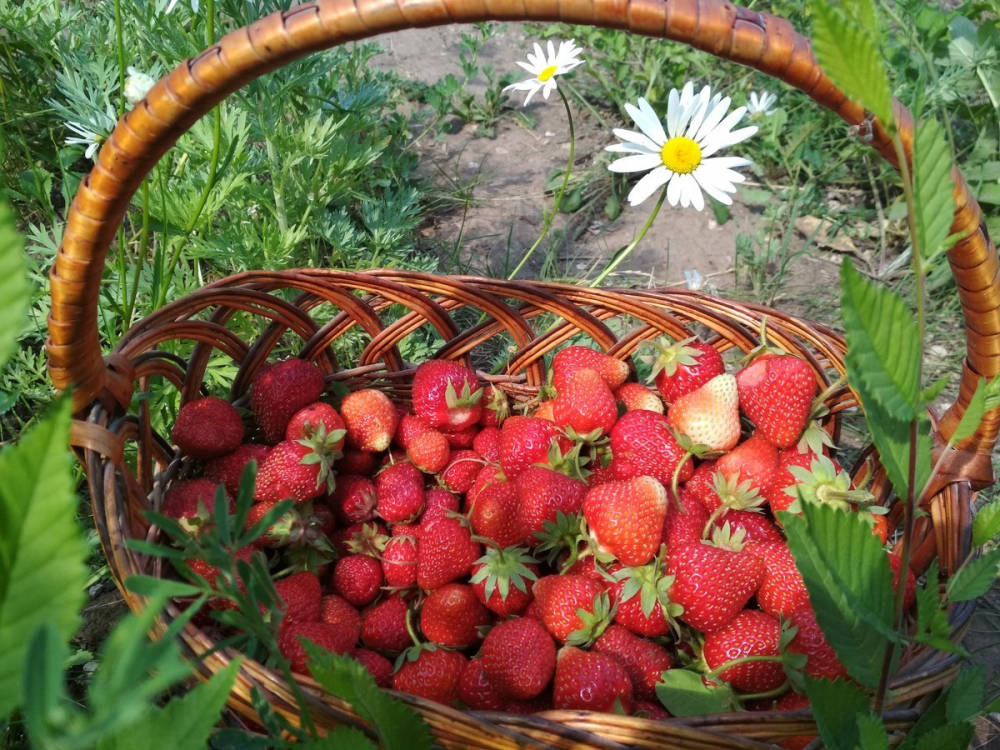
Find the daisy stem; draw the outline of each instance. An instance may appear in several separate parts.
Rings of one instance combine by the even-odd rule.
[[[561,186],[556,196],[551,210],[546,218],[541,234],[523,257],[511,274],[507,277],[509,281],[514,279],[524,266],[547,235],[556,216],[566,191],[575,157],[575,133],[572,115],[569,103],[562,89],[557,86],[556,90],[564,105],[567,115],[570,140],[569,155]]]
[[[589,287],[597,287],[628,257],[643,238],[648,231],[659,212],[662,206],[666,196],[666,186],[664,186],[657,201],[651,213],[646,222],[635,239],[616,254],[594,281],[590,283]]]
[[[126,104],[124,94],[125,83],[126,65],[123,37],[123,29],[121,7],[121,0],[114,0],[115,26],[117,52],[119,67],[119,101],[117,110],[119,118],[124,114]],[[118,227],[117,235],[120,297],[120,306],[123,317],[123,331],[128,328],[129,317],[125,315],[127,308],[127,275],[125,257],[125,235],[124,221]]]

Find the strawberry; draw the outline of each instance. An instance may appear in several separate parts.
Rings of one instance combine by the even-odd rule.
[[[378,459],[375,453],[363,451],[349,446],[345,446],[342,457],[335,464],[338,474],[349,474],[369,477],[373,475],[378,467]]]
[[[342,629],[324,622],[293,622],[281,629],[278,635],[278,647],[283,657],[289,661],[293,672],[308,673],[309,659],[299,639],[301,637],[330,652],[337,654],[347,653],[355,644],[349,642],[350,634]]]
[[[274,548],[287,545],[293,529],[296,525],[301,523],[298,512],[293,508],[268,527],[255,541],[256,545],[262,548]],[[244,530],[248,531],[268,513],[276,507],[278,503],[272,502],[260,502],[250,507],[244,526]]]
[[[363,523],[374,519],[377,500],[377,492],[375,484],[369,478],[356,475],[342,474],[337,476],[336,486],[327,503],[333,508],[338,519],[347,524]]]
[[[651,411],[662,414],[666,411],[663,402],[657,394],[646,386],[639,383],[625,383],[614,392],[616,402],[623,405],[627,411],[640,410]]]
[[[516,485],[520,503],[517,508],[517,522],[520,533],[520,542],[535,547],[539,542],[539,534],[543,534],[545,523],[555,522],[559,512],[565,515],[581,513],[588,486],[580,481],[545,467],[530,467],[517,476]]]
[[[319,400],[324,388],[323,374],[313,363],[293,358],[278,363],[258,373],[251,383],[250,394],[250,405],[266,443],[274,444],[284,440],[288,423],[299,410]]]
[[[668,551],[672,551],[686,544],[700,543],[706,525],[709,519],[709,513],[689,488],[690,481],[686,486],[682,487],[678,498],[680,509],[673,503],[668,503],[667,513],[665,518],[662,542],[667,546]]]
[[[554,422],[554,410],[555,400],[547,400],[538,405],[533,414],[536,419],[542,419],[547,421]]]
[[[257,479],[255,499],[259,501],[277,502],[286,499],[293,499],[300,504],[321,495],[325,492],[332,492],[335,487],[335,475],[332,469],[332,456],[325,445],[304,440],[296,441],[285,440],[275,445],[261,467]]]
[[[650,343],[661,353],[651,358],[652,374],[657,388],[667,404],[671,404],[681,397],[696,390],[713,378],[725,372],[725,367],[721,355],[713,347],[692,337],[683,341],[673,342],[666,340]]]
[[[762,495],[771,483],[774,473],[780,469],[779,455],[777,449],[761,436],[754,435],[715,461],[715,469],[722,473],[724,477],[738,482],[749,481],[752,488]]]
[[[466,450],[471,449],[475,438],[478,433],[478,427],[475,425],[458,431],[448,430],[443,432],[451,450]]]
[[[513,481],[495,481],[484,486],[475,494],[469,509],[469,523],[476,535],[491,542],[501,549],[520,543],[522,536],[521,529],[517,517],[519,501],[517,487]]]
[[[471,427],[481,418],[483,390],[475,376],[470,370],[456,363],[440,360],[430,360],[418,366],[413,376],[412,399],[415,412],[432,427],[456,431]]]
[[[357,523],[345,528],[338,529],[330,535],[330,540],[338,556],[342,557],[349,554],[365,554],[373,556],[379,554],[381,541],[388,533],[384,525],[379,522],[375,521],[366,523]]]
[[[346,427],[339,413],[329,404],[317,401],[301,409],[294,414],[287,425],[285,435],[285,440],[311,439],[322,429],[325,434],[332,437],[335,433],[340,437],[333,440],[332,451],[341,451],[344,445],[346,433]]]
[[[584,500],[583,511],[592,537],[601,551],[612,554],[625,565],[634,566],[644,565],[651,560],[660,544],[667,507],[667,492],[655,478],[645,476],[625,481],[608,483],[589,490]]]
[[[568,645],[559,651],[557,658],[553,692],[553,707],[557,710],[578,710],[614,713],[619,706],[627,714],[631,712],[633,693],[632,683],[625,668],[609,655],[605,653],[583,651]]]
[[[754,610],[745,610],[738,613],[726,627],[706,635],[703,652],[704,658],[709,669],[714,670],[733,660],[749,657],[774,657],[775,661],[757,661],[740,664],[722,671],[718,676],[738,691],[751,694],[768,692],[778,689],[785,681],[785,673],[779,653],[779,642],[781,627],[778,619],[766,613]]]
[[[717,517],[713,522],[716,527],[722,528],[728,522],[734,531],[741,529],[745,532],[745,542],[782,542],[784,537],[775,525],[761,513],[739,510],[730,510],[723,516]]]
[[[407,659],[393,677],[393,689],[423,698],[445,704],[450,704],[458,698],[458,686],[468,658],[456,651],[422,648],[414,660]]]
[[[546,692],[533,699],[524,701],[508,700],[504,703],[503,713],[508,713],[520,715],[529,715],[552,710],[552,700],[550,692]]]
[[[181,406],[171,432],[171,439],[184,454],[196,459],[211,459],[227,455],[237,450],[243,440],[244,428],[239,412],[227,401],[212,396],[188,402]]]
[[[207,461],[205,465],[205,475],[214,481],[224,483],[228,494],[232,497],[238,497],[240,481],[245,466],[251,461],[256,461],[258,470],[271,451],[271,446],[246,443],[238,447],[232,453]]]
[[[552,638],[539,620],[523,617],[501,622],[487,633],[482,648],[483,671],[488,681],[501,696],[509,700],[526,701],[540,696],[552,680],[556,664],[556,648]]]
[[[634,700],[632,716],[656,721],[660,721],[671,718],[671,715],[658,703],[642,700]]]
[[[278,594],[280,603],[279,608],[284,614],[282,621],[283,628],[294,622],[312,622],[319,621],[320,617],[322,595],[320,582],[317,576],[311,572],[300,572],[274,582],[274,587]]]
[[[620,418],[610,433],[611,450],[614,457],[612,464],[617,479],[623,480],[643,476],[653,477],[665,487],[671,487],[675,470],[686,456],[686,452],[677,441],[670,429],[668,419],[661,414],[640,410],[628,412]],[[689,462],[681,467],[678,477],[679,481],[684,482],[691,476],[693,469]]]
[[[811,708],[810,700],[804,695],[793,692],[789,692],[774,702],[774,710],[783,711],[794,711],[805,708]],[[778,747],[788,750],[803,750],[815,739],[815,735],[798,735],[781,740],[776,743]]]
[[[389,398],[383,392],[373,389],[364,389],[347,394],[341,402],[341,416],[346,425],[348,445],[366,452],[376,453],[388,449],[399,422],[398,413]]]
[[[160,511],[165,516],[179,520],[187,531],[194,533],[214,515],[216,494],[219,486],[209,479],[199,478],[200,479],[178,480],[172,483],[163,500]],[[233,501],[226,497],[230,513],[234,507]]]
[[[586,644],[593,641],[606,627],[609,621],[609,599],[602,586],[592,579],[579,575],[549,575],[535,582],[534,595],[540,606],[543,622],[546,628],[559,643]]]
[[[323,597],[321,601],[319,620],[339,628],[351,636],[352,644],[356,644],[360,638],[362,618],[360,612],[352,605],[344,599],[334,594],[330,594]]]
[[[617,604],[614,616],[614,622],[635,634],[650,637],[666,636],[676,624],[675,618],[683,612],[679,606],[671,602],[669,592],[674,578],[665,575],[661,564],[651,564],[640,567],[623,567],[612,574],[617,581],[612,590],[612,598]]]
[[[562,427],[572,430],[576,435],[593,439],[608,434],[617,420],[617,407],[613,393],[597,371],[590,369],[580,369],[565,375],[553,408],[554,421]]]
[[[423,529],[418,550],[417,577],[419,587],[426,591],[432,591],[446,584],[468,575],[474,563],[482,554],[480,545],[472,539],[469,529],[462,525],[460,521],[450,518],[439,518],[427,524]]]
[[[627,363],[597,350],[582,346],[571,346],[557,352],[552,362],[553,383],[558,393],[562,393],[568,376],[582,369],[589,369],[597,371],[612,391],[621,386],[627,378],[629,373],[629,368]]]
[[[428,429],[411,440],[407,449],[407,458],[423,473],[436,474],[440,472],[448,465],[452,452],[448,437],[438,430]]]
[[[883,545],[887,543],[891,532],[889,526],[887,516],[883,513],[863,512],[863,516],[871,526],[873,534],[878,537]]]
[[[768,491],[774,513],[784,510],[794,513],[800,513],[799,496],[809,501],[826,503],[843,510],[855,510],[853,503],[868,502],[873,499],[871,494],[864,490],[852,489],[852,480],[839,464],[822,454],[809,453],[803,454],[788,450],[786,459],[781,462]]]
[[[484,556],[477,560],[472,568],[470,582],[477,597],[487,608],[502,617],[519,614],[533,601],[533,586],[538,577],[539,568],[535,560],[523,548],[513,547],[504,550],[488,547]]]
[[[912,569],[908,567],[906,573],[903,608],[908,611],[913,605],[915,601],[916,591],[916,580]],[[892,552],[888,552],[889,561],[893,576],[893,588],[894,592],[898,590],[902,559],[899,554]]]
[[[395,404],[399,417],[399,421],[393,439],[393,444],[397,445],[405,451],[413,440],[423,433],[434,429],[419,417],[413,414],[403,412],[403,407],[399,404]]]
[[[740,436],[739,403],[735,378],[727,373],[716,376],[697,389],[681,396],[674,401],[667,413],[667,421],[671,428],[684,435],[694,444],[705,446],[712,451],[728,451],[736,445]]]
[[[595,487],[616,480],[616,475],[612,466],[613,461],[607,465],[598,464],[589,469],[590,474],[586,479],[587,487]]]
[[[488,384],[483,389],[483,396],[481,401],[484,407],[478,424],[485,428],[495,428],[502,424],[509,414],[510,408],[506,394],[498,387]]]
[[[473,449],[485,461],[493,463],[499,463],[500,459],[500,447],[501,429],[497,427],[484,427],[476,436],[473,443]]]
[[[196,574],[205,580],[213,589],[217,589],[216,585],[220,575],[224,576],[224,580],[229,577],[229,571],[223,571],[200,558],[196,558],[185,561],[182,566],[192,573]],[[233,555],[233,568],[234,572],[239,561],[250,563],[255,550],[251,547],[244,547],[235,551]],[[238,587],[242,589],[242,583],[238,581]]]
[[[491,613],[479,600],[471,587],[467,585],[451,583],[434,590],[423,603],[420,615],[420,628],[424,635],[432,642],[442,646],[460,649],[470,647],[478,643],[481,637],[479,629],[489,624],[492,618]]]
[[[671,600],[685,608],[680,619],[705,634],[724,628],[746,604],[759,588],[765,574],[764,565],[758,557],[742,551],[742,532],[728,535],[728,528],[713,533],[713,543],[690,544],[671,550],[667,574],[675,577],[669,592]]]
[[[456,450],[451,452],[448,463],[440,473],[439,481],[446,489],[459,494],[464,494],[470,491],[475,481],[476,477],[483,465],[483,460],[475,450]]]
[[[377,597],[383,582],[382,568],[378,560],[367,555],[349,555],[338,560],[335,565],[331,582],[333,592],[340,596],[356,607],[360,607],[370,603]]]
[[[361,647],[350,651],[350,656],[362,664],[375,681],[377,686],[383,689],[388,689],[392,686],[393,665],[390,661],[376,652]]]
[[[791,355],[766,354],[759,357],[739,372],[736,377],[740,407],[756,428],[758,433],[778,448],[784,449],[795,445],[808,423],[813,400],[817,394],[817,380],[812,368],[805,360]]]
[[[397,654],[412,646],[412,641],[407,625],[407,619],[409,608],[406,602],[398,596],[390,596],[362,612],[361,631],[361,641],[368,648],[391,655]]]
[[[421,513],[425,503],[424,480],[420,470],[412,464],[407,462],[389,464],[378,476],[375,483],[377,496],[376,513],[388,523],[407,524],[415,520]]]
[[[386,586],[395,589],[403,589],[415,587],[417,579],[418,540],[412,536],[402,535],[390,538],[386,543],[382,556],[382,565]],[[402,527],[397,525],[394,530]]]
[[[501,711],[504,706],[504,699],[491,684],[485,674],[484,659],[473,659],[466,663],[459,684],[458,697],[469,709],[477,711]]]
[[[448,517],[459,510],[459,500],[458,496],[444,489],[436,488],[430,488],[425,491],[425,507],[420,519],[420,528],[425,527],[437,519]]]
[[[757,595],[758,605],[767,613],[787,619],[796,610],[810,607],[810,599],[804,583],[785,540],[765,542],[755,542],[747,544],[745,551],[758,557],[764,563],[765,573]]]
[[[500,443],[500,465],[504,473],[509,479],[513,479],[520,473],[532,465],[547,463],[551,446],[556,443],[560,433],[557,426],[550,421],[533,417],[513,416],[505,421],[501,432]]]
[[[847,670],[837,657],[833,647],[829,644],[816,619],[814,611],[807,607],[791,613],[788,619],[789,624],[796,629],[793,636],[784,645],[785,651],[795,654],[803,654],[808,658],[803,669],[805,674],[817,679],[835,679],[848,677]]]
[[[661,679],[662,674],[673,666],[672,660],[668,652],[663,646],[640,637],[622,626],[612,624],[594,643],[592,648],[594,652],[608,654],[624,667],[632,683],[635,697],[640,700],[657,701],[655,686]]]

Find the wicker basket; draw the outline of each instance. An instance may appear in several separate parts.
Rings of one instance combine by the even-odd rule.
[[[226,36],[217,45],[176,68],[118,123],[76,196],[51,278],[50,371],[56,387],[73,390],[77,413],[71,437],[89,477],[95,519],[109,564],[119,584],[133,573],[159,573],[158,562],[125,549],[125,539],[153,536],[141,512],[159,503],[163,481],[184,467],[167,441],[152,431],[145,400],[133,400],[156,376],[177,387],[185,400],[199,397],[211,355],[229,357],[239,369],[231,396],[242,399],[255,372],[277,346],[318,363],[329,382],[381,387],[405,399],[411,378],[396,345],[422,326],[435,330],[443,342],[436,356],[471,362],[472,351],[501,335],[512,350],[506,375],[484,378],[523,400],[544,383],[543,356],[579,333],[616,357],[628,358],[642,341],[666,334],[682,339],[697,324],[713,332],[710,341],[719,349],[752,349],[764,314],[772,342],[809,360],[821,385],[843,371],[844,339],[829,329],[753,305],[728,303],[692,292],[579,288],[567,285],[428,275],[392,270],[352,273],[316,269],[245,273],[222,280],[161,309],[131,328],[111,355],[102,356],[97,327],[97,304],[105,255],[135,191],[152,166],[192,124],[238,87],[307,53],[390,30],[461,22],[527,20],[592,24],[675,40],[760,70],[795,86],[854,126],[866,120],[863,108],[847,100],[819,70],[806,40],[781,19],[740,8],[722,0],[366,0],[320,0],[266,18]],[[463,712],[409,696],[399,696],[422,713],[442,746],[486,748],[546,747],[755,748],[784,737],[816,731],[809,713],[737,713],[659,721],[560,710],[530,717]],[[957,170],[953,175],[958,208],[952,230],[969,234],[948,253],[966,321],[967,352],[958,402],[935,423],[939,442],[955,428],[979,377],[1000,373],[1000,269],[979,208]],[[945,577],[969,555],[971,506],[975,491],[993,482],[990,458],[1000,419],[995,412],[945,460],[946,467],[916,531],[913,567],[920,574],[936,556]],[[886,719],[889,729],[905,729],[959,668],[957,657],[915,647],[904,654]],[[294,718],[297,707],[281,677],[258,663],[245,662],[230,700],[230,707],[252,719],[251,688],[260,688],[278,711]],[[360,723],[352,708],[301,679],[318,726]],[[354,336],[363,350],[356,365],[344,370],[328,345],[344,335]],[[207,652],[216,645],[206,633],[189,624],[182,638],[191,655]],[[856,404],[853,393],[843,388],[831,397],[828,429],[837,432],[840,412]],[[203,679],[226,665],[234,654],[222,649],[199,664]],[[955,640],[961,639],[972,612],[971,602],[951,611]],[[872,146],[889,161],[894,159],[892,146],[877,122],[872,124]],[[871,451],[861,461],[876,472],[876,491],[887,504],[892,497]],[[232,329],[249,321],[258,322],[257,340],[243,341]],[[912,143],[912,118],[896,105],[905,144]],[[131,608],[142,607],[142,599],[121,588]],[[388,321],[389,308],[400,305],[410,312]],[[898,504],[889,515],[893,527],[901,522]],[[456,318],[480,321],[461,331]]]

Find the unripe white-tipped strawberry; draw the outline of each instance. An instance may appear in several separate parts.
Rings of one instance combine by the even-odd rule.
[[[706,446],[710,451],[728,451],[736,445],[740,436],[739,401],[736,379],[731,374],[722,374],[713,378],[696,390],[678,398],[668,410],[667,419],[670,426],[690,439],[693,444]]]

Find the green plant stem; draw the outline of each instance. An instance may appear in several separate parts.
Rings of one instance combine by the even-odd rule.
[[[596,287],[600,285],[631,253],[647,233],[652,224],[659,212],[666,197],[667,186],[665,185],[662,190],[653,210],[636,238],[618,253],[598,276],[589,286]]]
[[[705,676],[711,678],[717,677],[722,673],[732,668],[751,663],[764,662],[782,662],[782,656],[754,655],[737,658],[729,661],[708,672]]]
[[[149,245],[149,181],[144,179],[142,187],[142,227],[140,237],[140,248],[133,272],[133,281],[128,303],[123,321],[123,327],[126,331],[130,327],[135,309],[142,268],[146,261]]]
[[[541,233],[535,242],[523,257],[511,274],[507,277],[509,281],[514,279],[530,258],[547,235],[557,214],[567,188],[575,158],[575,133],[572,115],[569,103],[561,87],[557,87],[556,90],[562,100],[567,116],[570,140],[569,155],[561,186],[556,196],[551,210],[547,216]]]
[[[119,67],[119,99],[117,111],[120,118],[125,112],[125,100],[124,95],[126,64],[123,37],[123,29],[121,9],[121,0],[114,0],[116,44]],[[122,315],[122,333],[127,327],[129,318],[126,314],[127,305],[126,298],[128,294],[127,275],[125,256],[126,250],[124,219],[117,229],[119,287],[120,291],[120,298],[119,302]]]
[[[737,699],[742,702],[753,700],[760,700],[780,697],[789,691],[789,683],[787,679],[778,687],[772,690],[763,692],[748,694],[738,694]]]

